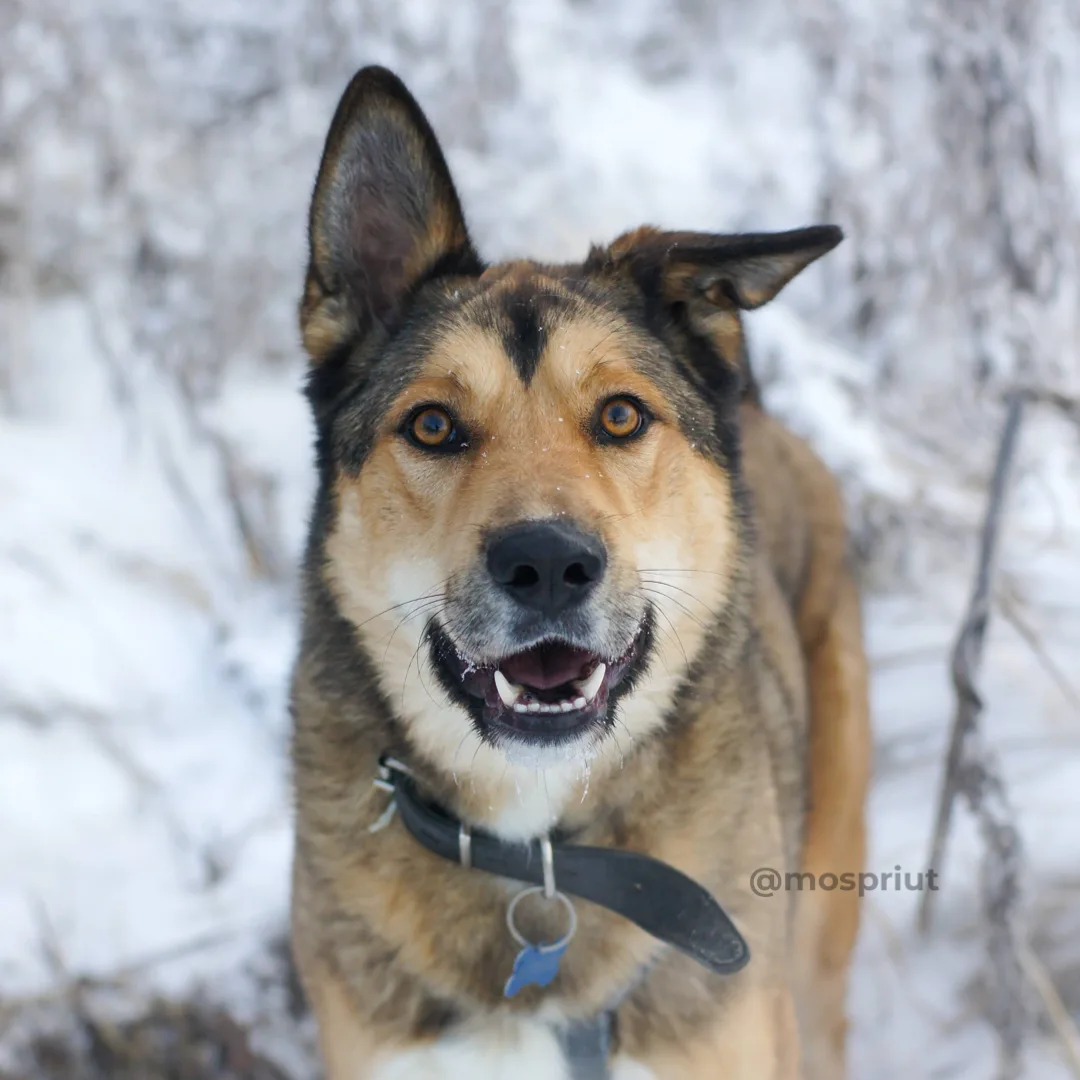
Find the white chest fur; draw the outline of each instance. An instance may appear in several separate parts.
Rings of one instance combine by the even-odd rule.
[[[455,1034],[430,1045],[402,1052],[383,1060],[369,1080],[569,1080],[569,1071],[558,1042],[548,1026],[538,1021],[507,1018]],[[612,1065],[612,1080],[657,1080],[652,1071],[632,1061],[621,1059]]]

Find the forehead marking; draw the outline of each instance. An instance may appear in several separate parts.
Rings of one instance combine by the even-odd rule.
[[[537,370],[550,330],[545,326],[536,294],[516,292],[507,295],[501,305],[500,334],[503,347],[522,382],[528,387]]]
[[[497,332],[503,349],[520,381],[527,387],[535,376],[550,339],[554,325],[568,305],[570,298],[564,295],[556,282],[534,277],[524,279],[516,273],[512,273],[486,298],[487,314]]]

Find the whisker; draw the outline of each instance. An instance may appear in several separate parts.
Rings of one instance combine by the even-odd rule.
[[[654,596],[662,595],[676,605],[687,614],[693,617],[692,613],[675,597],[665,593],[657,593],[653,586],[675,589],[680,592],[686,591],[664,582],[656,582],[650,580],[648,585],[643,584],[642,591],[651,591]],[[703,607],[707,616],[713,620],[719,620],[722,616],[722,611],[711,607],[702,600],[691,593],[686,593]]]
[[[425,614],[434,607],[437,608],[442,602],[442,596],[431,600],[425,601],[423,605],[416,610],[406,615],[396,624],[391,633],[384,652],[383,659],[385,660],[398,630],[406,623],[417,617]]]
[[[413,663],[417,658],[423,645],[422,638],[417,647],[406,668],[402,684],[400,712],[403,716],[405,712],[405,698],[409,674]]]
[[[447,704],[445,700],[441,702],[434,697],[424,679],[422,669],[424,663],[429,661],[429,657],[421,654],[425,644],[426,635],[422,635],[418,644],[406,668],[402,688],[402,712],[404,712],[404,703],[410,671],[415,661],[417,671],[418,681],[431,701],[437,708]]]
[[[620,770],[625,767],[625,755],[621,743],[620,744],[614,725],[609,730],[609,734],[614,742],[620,758],[619,765]],[[617,720],[616,723],[622,723]]]
[[[634,742],[634,737],[625,723],[620,717],[616,717],[616,723],[623,728],[632,747]],[[617,741],[617,745],[620,751],[620,768],[625,768],[625,757],[621,745]]]
[[[638,568],[638,574],[665,573],[699,574],[723,577],[728,577],[726,573],[719,571],[714,571],[692,568]]]
[[[607,515],[603,516],[598,520],[602,523],[626,521],[629,518],[658,507],[667,501],[676,497],[679,492],[673,488],[664,496],[643,504],[636,509],[625,513]]]
[[[460,787],[459,779],[457,774],[456,763],[461,750],[471,733],[471,729],[467,729],[458,745],[452,760],[451,767],[451,771],[455,787]]]
[[[659,605],[653,605],[659,614],[667,621],[670,631],[663,631],[673,637],[683,655],[685,665],[689,668],[689,662],[687,653],[675,626],[667,612],[662,609]],[[671,673],[665,662],[665,667],[669,676]]]
[[[431,659],[429,653],[422,656],[418,656],[416,665],[419,681],[425,692],[433,704],[438,708],[450,703],[446,698],[441,702],[434,697],[423,676],[422,670],[424,663],[431,663]],[[422,647],[424,643],[423,637],[419,646]]]
[[[667,582],[648,578],[642,578],[643,583],[659,586],[675,590],[687,596],[706,607],[708,611],[708,606],[700,597],[685,589]]]
[[[470,791],[475,794],[475,763],[479,753],[483,746],[483,740],[478,737],[477,743],[472,760],[470,764]]]
[[[709,629],[708,625],[691,612],[688,608],[675,598],[647,587],[643,586],[642,591],[646,593],[650,593],[657,598],[668,601],[677,607],[689,618],[706,631]]]
[[[593,346],[586,355],[586,359],[592,358],[598,349],[619,332],[619,327],[616,326]],[[594,367],[598,368],[612,363],[612,359],[603,359],[596,362]]]
[[[403,601],[374,614],[360,623],[356,624],[356,628],[360,629],[368,623],[400,608],[412,604],[432,599],[434,597],[443,597],[449,578],[447,578],[437,587],[437,591],[422,595],[409,600]]]

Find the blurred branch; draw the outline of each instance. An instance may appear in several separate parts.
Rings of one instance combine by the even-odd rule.
[[[956,800],[962,794],[976,818],[985,846],[982,868],[983,909],[988,929],[988,949],[993,975],[991,982],[993,1020],[1001,1042],[1001,1076],[1018,1076],[1021,1051],[1029,1020],[1026,988],[1030,983],[1038,992],[1070,1057],[1076,1049],[1075,1029],[1061,1023],[1060,1001],[1044,972],[1034,959],[1020,924],[1022,843],[995,754],[983,739],[979,724],[984,703],[976,685],[989,621],[1000,534],[1007,490],[1027,404],[1046,403],[1080,421],[1080,408],[1075,400],[1056,392],[1022,386],[1009,392],[981,532],[975,579],[969,603],[952,651],[951,669],[956,705],[928,864],[939,873]],[[918,915],[919,932],[925,934],[930,927],[935,891],[922,893]],[[1011,620],[1042,660],[1047,660],[1039,642],[1013,616]]]
[[[1080,426],[1080,399],[1058,391],[1032,386],[1021,386],[1010,392],[1020,394],[1028,402],[1050,405],[1060,411],[1069,419]]]
[[[939,872],[956,799],[962,794],[976,817],[986,846],[982,866],[983,907],[988,929],[988,949],[994,977],[991,981],[993,1018],[1001,1043],[1003,1077],[1017,1076],[1021,1049],[1028,1023],[1023,976],[1019,960],[1019,878],[1023,855],[1020,837],[995,756],[983,740],[977,724],[984,705],[976,685],[989,620],[992,585],[1005,498],[1027,398],[1021,391],[1009,395],[982,529],[974,588],[951,656],[952,681],[957,701],[928,865]],[[926,934],[931,921],[933,890],[922,893],[918,918],[919,932]]]
[[[1045,647],[1041,637],[1027,622],[1021,614],[1017,597],[1008,591],[1003,590],[997,595],[998,602],[1003,618],[1010,624],[1029,647],[1042,668],[1073,709],[1080,713],[1080,695]]]
[[[1009,474],[1015,454],[1025,400],[1022,394],[1014,393],[1009,400],[1006,420],[1002,431],[981,537],[975,584],[951,657],[952,682],[957,699],[943,781],[933,835],[929,865],[939,873],[956,797],[963,789],[966,778],[964,757],[967,741],[976,728],[983,703],[974,684],[980,663],[989,617],[991,584],[997,553],[998,537]],[[919,929],[924,934],[929,928],[935,891],[922,893],[919,911]]]

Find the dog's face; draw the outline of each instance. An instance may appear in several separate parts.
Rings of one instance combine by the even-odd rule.
[[[316,412],[323,489],[319,557],[331,593],[378,675],[382,691],[411,740],[446,769],[466,766],[468,744],[543,765],[561,756],[587,757],[605,743],[640,739],[659,727],[678,687],[709,634],[721,631],[726,603],[745,554],[744,516],[738,473],[737,409],[746,385],[740,310],[767,302],[798,270],[839,242],[839,230],[823,227],[767,236],[716,236],[637,230],[575,265],[551,267],[524,262],[485,267],[472,248],[443,156],[419,109],[395,77],[380,69],[365,69],[347,89],[330,131],[311,209],[311,258],[300,321],[312,365],[310,393]]]

